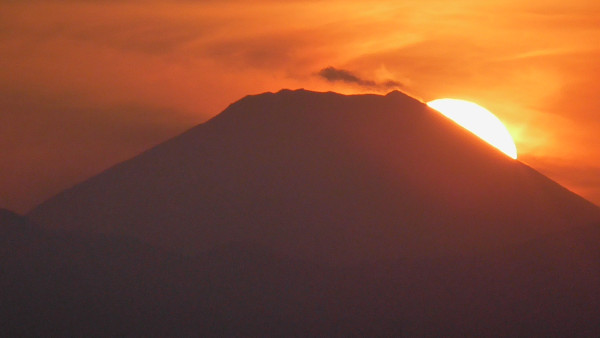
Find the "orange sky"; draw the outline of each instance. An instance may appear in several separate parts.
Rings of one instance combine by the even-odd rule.
[[[595,118],[600,109],[600,15],[599,1],[454,0],[366,1],[146,1],[0,0],[0,206],[23,212],[57,192],[219,113],[230,103],[246,95],[292,87],[349,93],[404,91],[425,101],[443,97],[471,100],[493,111],[507,126],[517,145],[520,159],[574,191],[600,205],[600,120]]]

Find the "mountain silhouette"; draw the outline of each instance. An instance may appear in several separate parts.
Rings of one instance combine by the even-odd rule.
[[[346,96],[340,94],[285,90],[243,98],[209,121],[126,162],[120,164],[50,199],[24,217],[0,210],[1,257],[0,298],[3,335],[39,335],[146,336],[150,335],[221,336],[515,336],[595,336],[600,330],[600,209],[518,161],[511,159],[420,102],[401,93]]]
[[[126,235],[165,248],[194,255],[233,242],[254,243],[292,257],[333,264],[346,264],[416,256],[433,257],[447,255],[484,253],[489,248],[525,242],[541,235],[563,231],[575,225],[587,225],[600,219],[600,209],[558,185],[524,164],[509,158],[422,103],[396,91],[385,96],[371,95],[344,96],[339,94],[284,90],[280,92],[247,97],[233,104],[219,115],[179,136],[74,187],[45,202],[29,214],[33,220],[48,227]]]

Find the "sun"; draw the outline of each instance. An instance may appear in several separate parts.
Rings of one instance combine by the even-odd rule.
[[[502,122],[492,113],[486,109],[472,102],[462,100],[445,98],[431,101],[427,103],[428,106],[438,111],[455,122],[498,149],[513,159],[517,159],[517,150],[514,142],[509,132]]]

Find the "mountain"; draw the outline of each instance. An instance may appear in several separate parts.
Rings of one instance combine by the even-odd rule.
[[[4,211],[0,212],[0,335],[6,336],[40,335],[78,336],[521,336],[597,336],[600,328],[600,209],[518,161],[512,160],[420,102],[402,94],[345,96],[340,94],[285,90],[243,98],[208,122],[69,189],[37,207],[27,218]]]
[[[565,231],[575,226],[592,224],[600,219],[600,209],[521,163],[509,158],[422,103],[396,91],[385,96],[371,95],[344,96],[339,94],[283,90],[279,92],[245,97],[211,120],[126,162],[120,164],[52,198],[28,214],[36,222],[52,229],[66,229],[130,236],[159,247],[188,254],[198,254],[235,242],[253,243],[290,257],[335,265],[343,265],[403,258],[485,254],[490,249],[527,242],[544,235]]]

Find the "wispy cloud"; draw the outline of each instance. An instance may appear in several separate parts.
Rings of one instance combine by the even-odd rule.
[[[318,72],[318,75],[323,78],[330,82],[341,82],[358,85],[364,87],[380,89],[384,89],[403,88],[403,85],[399,82],[393,80],[389,80],[381,82],[377,82],[373,80],[367,79],[362,78],[350,71],[342,69],[338,69],[330,66],[323,69]]]

